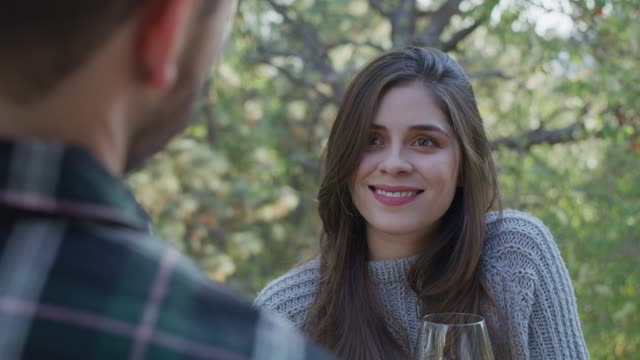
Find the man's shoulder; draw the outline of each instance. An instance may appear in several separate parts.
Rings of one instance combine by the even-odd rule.
[[[46,358],[90,358],[97,349],[90,347],[73,347],[72,343],[95,344],[107,342],[121,344],[105,350],[115,358],[126,356],[122,351],[135,348],[162,356],[172,354],[185,359],[207,358],[218,359],[280,358],[295,359],[327,359],[331,357],[287,324],[267,313],[256,309],[248,301],[210,279],[189,259],[169,244],[148,233],[115,226],[48,219],[22,221],[2,227],[0,278],[12,280],[0,283],[0,312],[20,313],[24,307],[40,309],[23,319],[29,322],[31,334],[24,344],[25,357],[48,354]],[[274,357],[260,357],[255,354],[272,354]],[[280,339],[291,339],[286,344]]]
[[[289,322],[281,317],[266,310],[254,307],[244,298],[229,290],[221,284],[209,279],[187,257],[182,257],[176,266],[176,272],[172,290],[165,300],[167,306],[166,319],[170,320],[172,315],[186,316],[192,328],[184,337],[210,346],[217,343],[226,350],[234,350],[244,355],[250,355],[254,359],[334,359],[331,355],[319,346],[310,341]],[[186,299],[189,304],[185,306]]]

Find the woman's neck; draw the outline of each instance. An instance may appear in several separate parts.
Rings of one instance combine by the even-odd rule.
[[[413,256],[421,253],[429,242],[430,234],[418,233],[396,234],[385,233],[379,230],[367,226],[367,243],[369,251],[369,258],[372,260],[384,260],[404,258]]]

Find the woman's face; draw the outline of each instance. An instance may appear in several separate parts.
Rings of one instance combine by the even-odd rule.
[[[434,98],[424,86],[417,82],[394,86],[383,97],[369,133],[368,144],[357,170],[351,189],[354,204],[366,221],[367,227],[367,239],[372,258],[377,259],[401,257],[416,254],[424,245],[425,239],[431,239],[438,228],[439,221],[452,203],[458,183],[460,152],[458,142],[446,116],[438,107]]]

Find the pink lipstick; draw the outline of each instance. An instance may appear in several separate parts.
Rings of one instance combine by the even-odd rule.
[[[374,185],[369,186],[369,188],[373,193],[374,197],[381,203],[388,206],[400,206],[411,202],[417,198],[424,190],[418,188],[405,186]]]

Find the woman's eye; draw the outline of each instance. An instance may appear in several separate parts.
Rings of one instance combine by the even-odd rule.
[[[371,146],[377,146],[382,144],[382,139],[377,135],[371,135],[369,138],[368,145]]]
[[[436,146],[437,144],[431,139],[427,137],[419,137],[415,142],[416,145],[422,147],[427,147]]]

